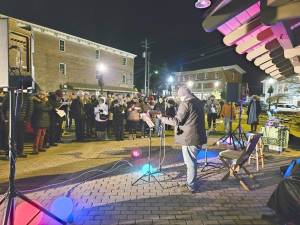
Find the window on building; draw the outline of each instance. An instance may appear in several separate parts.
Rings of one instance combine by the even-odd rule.
[[[126,75],[123,75],[122,78],[122,83],[125,84],[126,84]]]
[[[217,71],[215,74],[215,79],[219,79],[219,75]]]
[[[204,79],[208,79],[208,74],[206,72],[204,75]]]
[[[128,58],[124,57],[122,59],[122,65],[125,66],[127,65],[127,59]]]
[[[65,41],[63,40],[59,40],[59,50],[61,51],[65,51]]]
[[[66,76],[66,64],[64,63],[60,63],[59,66],[59,70],[60,74],[61,74],[65,76]]]
[[[100,50],[96,50],[96,59],[100,59]]]
[[[200,73],[197,74],[197,79],[199,80],[203,80],[203,75]]]

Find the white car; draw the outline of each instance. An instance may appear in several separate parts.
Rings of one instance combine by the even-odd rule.
[[[276,105],[272,105],[274,106],[272,107],[276,113],[279,112],[300,112],[300,108],[296,107],[295,105],[283,103],[278,103],[276,108]]]

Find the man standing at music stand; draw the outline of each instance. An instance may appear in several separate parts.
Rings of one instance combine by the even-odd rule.
[[[187,168],[187,176],[186,187],[189,191],[193,193],[196,191],[197,185],[196,179],[197,175],[197,156],[199,149],[201,149],[203,144],[207,143],[207,138],[205,128],[205,120],[204,109],[203,105],[199,99],[195,96],[192,93],[187,87],[180,87],[178,91],[178,96],[181,101],[176,114],[174,118],[164,117],[158,114],[158,118],[161,119],[162,123],[170,125],[175,126],[176,130],[176,134],[175,137],[176,143],[182,145],[182,151],[184,162]]]

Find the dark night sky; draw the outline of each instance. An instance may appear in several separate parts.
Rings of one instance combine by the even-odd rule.
[[[218,32],[208,33],[204,32],[201,25],[203,18],[203,10],[194,9],[194,0],[82,0],[1,0],[0,13],[21,19],[44,26],[114,47],[137,54],[139,56],[136,60],[136,76],[139,80],[143,80],[143,58],[141,57],[142,49],[139,43],[147,37],[154,42],[151,49],[152,55],[152,63],[155,65],[167,63],[170,71],[175,71],[182,67],[185,70],[237,64],[241,66],[247,73],[245,80],[249,82],[250,91],[256,93],[260,90],[260,80],[264,79],[264,74],[245,58],[238,55],[234,52],[233,48],[224,48],[222,41],[222,37]]]

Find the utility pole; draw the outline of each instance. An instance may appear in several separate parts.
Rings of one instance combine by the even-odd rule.
[[[149,45],[149,44],[147,37],[143,43],[142,41],[142,47],[146,48],[145,49],[143,55],[143,56],[145,59],[145,70],[144,85],[144,94],[147,95],[147,89],[148,73],[148,49],[150,48]]]
[[[145,70],[144,87],[144,94],[147,96],[149,96],[150,92],[150,50],[149,52],[150,46],[153,42],[151,42],[146,38],[145,37],[145,41],[142,42],[142,47],[144,48],[144,52],[143,56],[145,59]]]

